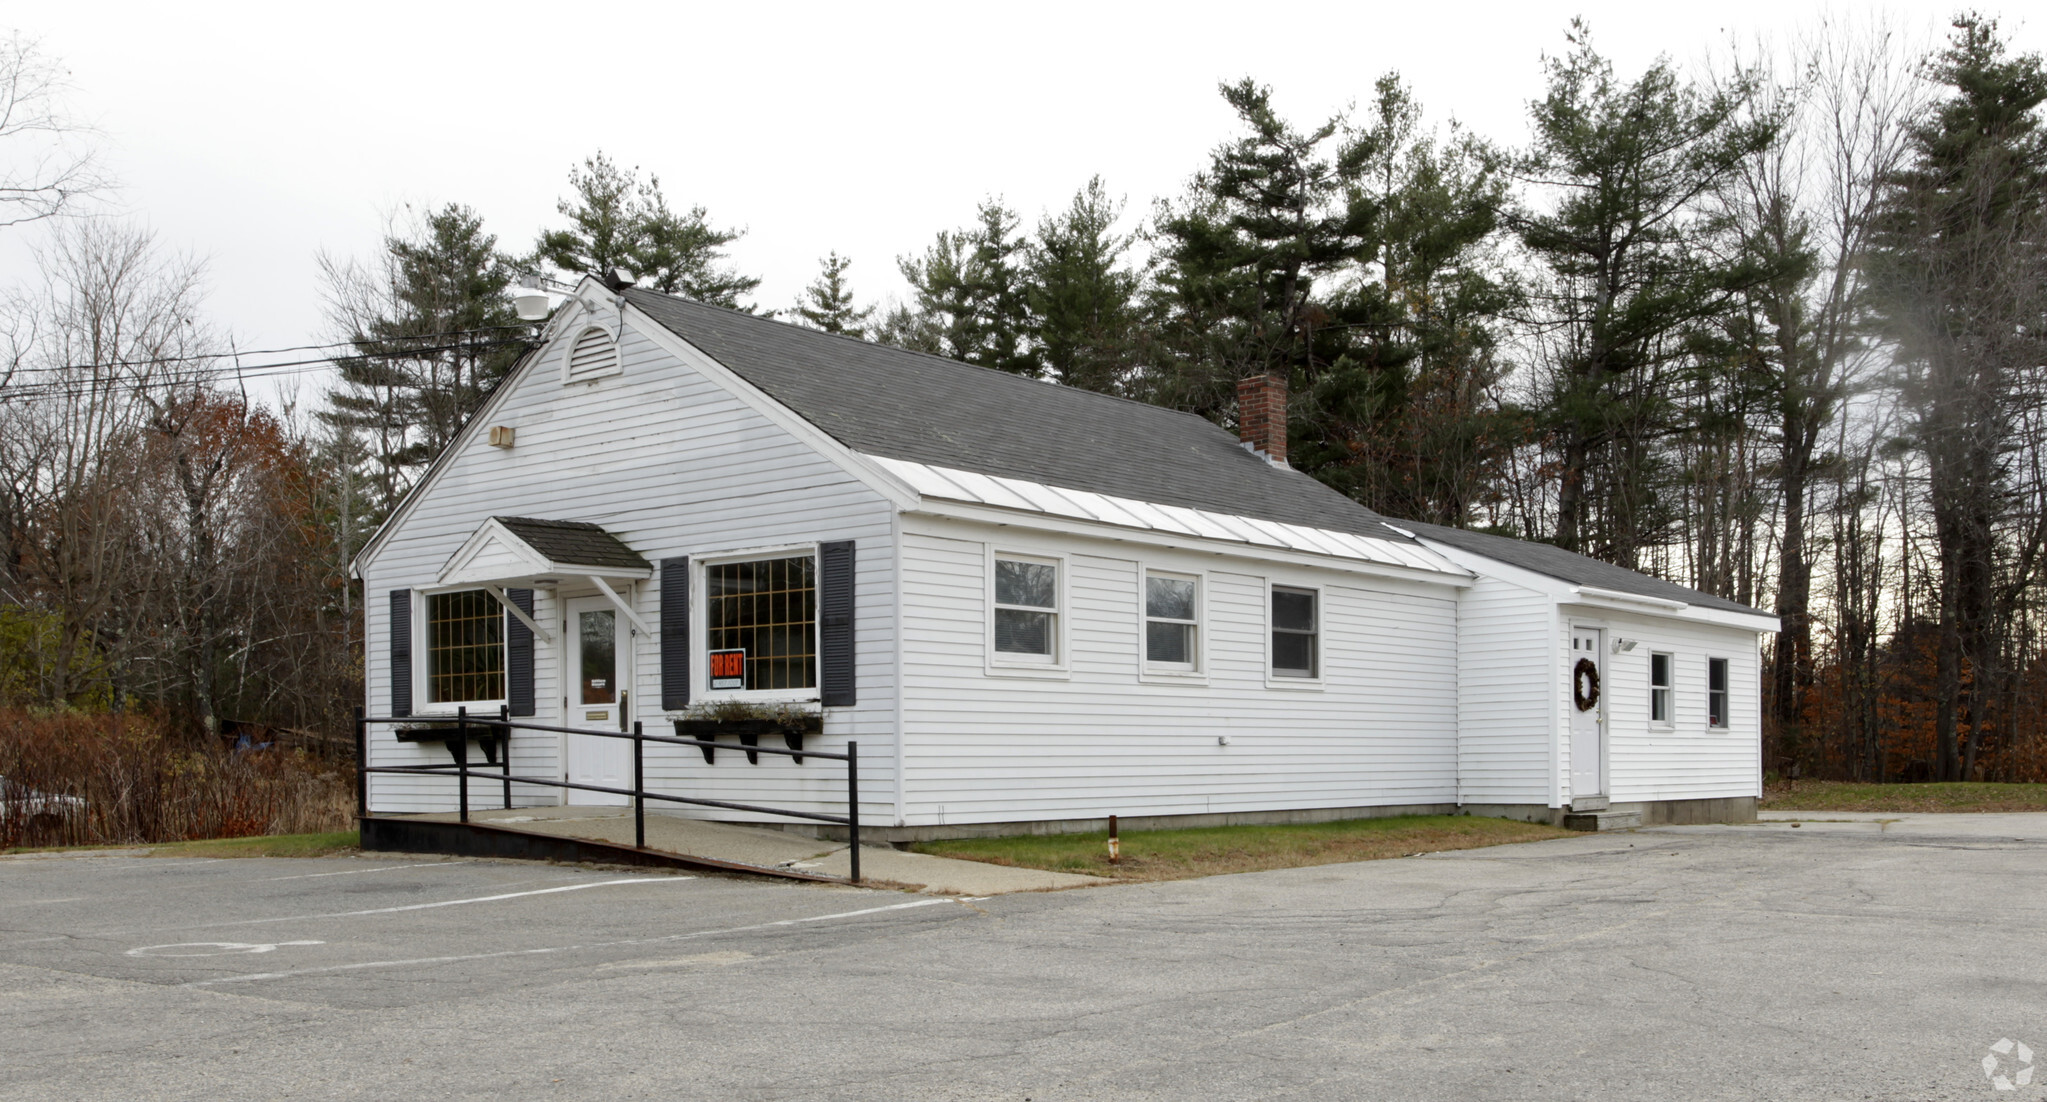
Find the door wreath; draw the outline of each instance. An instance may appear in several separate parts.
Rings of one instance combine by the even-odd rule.
[[[1574,668],[1574,703],[1578,711],[1589,711],[1597,705],[1600,694],[1600,676],[1597,664],[1591,658],[1580,658]]]

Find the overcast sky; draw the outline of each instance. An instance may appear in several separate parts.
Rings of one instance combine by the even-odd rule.
[[[893,260],[970,218],[977,198],[998,193],[1033,221],[1097,173],[1137,211],[1180,186],[1233,126],[1216,84],[1248,75],[1270,84],[1285,115],[1306,123],[1366,100],[1379,73],[1399,70],[1435,122],[1453,117],[1496,140],[1519,142],[1544,52],[1559,53],[1570,16],[1587,17],[1600,47],[1630,76],[1660,53],[1690,61],[1730,36],[1787,35],[1814,24],[1827,7],[1802,0],[1725,0],[1713,3],[951,4],[338,4],[0,3],[0,29],[17,29],[70,68],[76,111],[102,129],[108,164],[123,185],[113,204],[208,263],[211,314],[246,348],[291,345],[330,335],[321,317],[316,254],[364,255],[375,249],[388,212],[404,204],[470,203],[506,245],[522,250],[553,217],[569,168],[596,149],[659,174],[673,206],[705,205],[715,221],[747,231],[732,253],[741,270],[762,277],[761,305],[785,308],[832,248],[854,259],[853,284],[863,300],[903,293]],[[1917,3],[1890,10],[1912,32],[1937,37],[1950,5]],[[25,278],[27,232],[0,235],[0,283]],[[2001,8],[2020,49],[2043,50],[2040,27]]]

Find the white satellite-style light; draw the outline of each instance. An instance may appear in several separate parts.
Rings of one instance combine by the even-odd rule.
[[[1638,644],[1637,640],[1622,638],[1616,638],[1611,645],[1612,652],[1617,655],[1632,652]]]
[[[516,314],[521,321],[536,322],[545,320],[551,312],[550,296],[544,288],[540,277],[536,274],[529,274],[521,277],[519,285],[512,295]]]

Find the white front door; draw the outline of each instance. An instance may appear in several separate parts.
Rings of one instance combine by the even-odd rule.
[[[1605,796],[1605,699],[1602,630],[1594,628],[1574,627],[1571,633],[1571,649],[1568,653],[1566,673],[1571,690],[1571,729],[1570,756],[1571,797],[1574,802]],[[1586,677],[1580,668],[1580,662],[1589,662],[1593,676]]]
[[[631,666],[630,639],[623,618],[606,598],[576,598],[566,602],[566,668],[567,716],[563,726],[618,732],[628,725],[622,716],[629,703],[629,686],[623,683]],[[633,780],[631,743],[627,740],[570,734],[565,736],[568,782],[630,789]],[[617,805],[627,803],[629,797],[569,788],[568,803],[579,805]]]

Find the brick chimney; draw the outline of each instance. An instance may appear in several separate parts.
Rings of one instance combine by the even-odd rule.
[[[1288,386],[1284,377],[1262,373],[1239,380],[1237,390],[1240,439],[1261,455],[1283,465],[1287,459]]]

